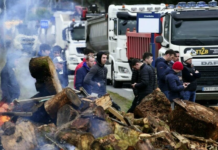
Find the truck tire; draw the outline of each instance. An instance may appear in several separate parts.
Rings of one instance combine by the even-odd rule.
[[[121,88],[123,83],[115,80],[115,76],[113,64],[112,65],[111,77],[111,81],[114,88]]]

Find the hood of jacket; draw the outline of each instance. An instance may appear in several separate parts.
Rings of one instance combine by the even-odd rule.
[[[101,62],[102,55],[106,53],[104,52],[98,52],[97,55],[97,62],[101,67],[105,67],[104,66]]]
[[[157,65],[159,62],[163,62],[166,63],[166,60],[164,58],[160,57],[156,59],[155,63],[155,67],[157,67]]]
[[[88,68],[86,61],[85,63],[84,61],[83,66],[88,72],[90,70],[89,66]]]
[[[174,69],[168,68],[166,72],[166,75],[171,74],[178,74],[173,70]]]

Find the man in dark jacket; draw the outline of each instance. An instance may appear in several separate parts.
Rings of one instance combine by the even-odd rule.
[[[62,86],[62,88],[63,88],[67,87],[69,83],[68,78],[68,74],[66,70],[64,70],[64,62],[62,58],[60,57],[55,57],[53,60],[54,66],[55,64],[56,71],[58,75],[59,80]]]
[[[189,54],[184,54],[183,57],[184,63],[183,61],[184,68],[182,72],[182,77],[184,82],[186,82],[190,83],[186,89],[185,88],[184,95],[184,99],[187,100],[194,102],[195,102],[196,95],[197,83],[197,79],[201,77],[201,75],[197,69],[196,71],[192,63],[192,56]]]
[[[178,75],[177,77],[177,73],[182,71],[183,70],[183,66],[181,62],[175,62],[169,72],[167,73],[166,78],[166,83],[168,87],[169,91],[169,99],[172,105],[173,101],[173,99],[179,98],[183,98],[183,92],[184,94],[183,90],[187,87],[187,84],[185,83],[182,84],[181,80],[180,82]]]
[[[91,94],[92,92],[92,86],[88,84],[86,84],[84,83],[84,79],[86,75],[90,70],[91,68],[95,63],[95,58],[92,56],[87,56],[86,58],[86,62],[83,63],[83,67],[81,67],[81,68],[77,70],[76,74],[77,78],[75,85],[77,90],[80,90],[80,87],[82,87],[86,90],[88,94]]]
[[[41,44],[39,50],[40,48],[38,55],[40,57],[45,56],[49,56],[51,51],[51,47],[47,44]]]
[[[161,90],[166,96],[168,99],[169,97],[168,90],[168,86],[167,86],[165,81],[166,75],[169,71],[171,69],[169,65],[169,63],[172,59],[174,57],[175,53],[173,50],[168,50],[164,53],[166,54],[162,57],[158,58],[157,59],[155,62],[155,66],[157,70],[157,75],[158,85]]]
[[[96,64],[91,68],[89,72],[86,76],[84,80],[84,83],[90,85],[94,87],[95,93],[97,93],[99,97],[100,97],[106,94],[106,88],[107,78],[107,74],[108,70],[107,69],[104,65],[106,64],[107,58],[108,56],[106,52],[98,52],[97,55],[97,64]]]
[[[15,70],[16,66],[18,63],[19,58],[21,57],[21,53],[17,52],[6,55],[8,56],[7,57],[7,61],[6,64],[3,69],[1,73],[1,83],[2,97],[2,101],[4,102],[11,103],[14,99],[18,99],[20,95],[20,87],[16,78],[15,74]]]
[[[139,103],[140,105],[141,100],[146,96],[152,92],[155,86],[154,85],[153,73],[154,73],[151,67],[148,65],[144,63],[142,63],[139,59],[135,59],[132,61],[132,65],[134,69],[139,70],[138,82],[137,82],[133,84],[132,85],[133,88],[137,89],[138,93],[137,99],[133,101],[131,108],[127,111],[129,112],[133,112],[135,108]]]

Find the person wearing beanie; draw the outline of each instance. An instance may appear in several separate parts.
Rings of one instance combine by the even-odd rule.
[[[183,83],[180,81],[178,76],[177,73],[181,72],[183,69],[183,64],[180,62],[175,62],[172,67],[172,68],[168,73],[166,76],[166,83],[168,87],[169,91],[169,99],[171,103],[172,106],[173,102],[173,99],[179,98],[183,98],[183,91],[187,86],[187,84],[185,83],[181,84]]]
[[[197,79],[201,77],[201,75],[199,71],[197,70],[195,70],[194,65],[192,63],[192,56],[189,54],[184,54],[183,57],[183,62],[184,68],[182,72],[182,77],[184,82],[186,82],[190,83],[184,91],[184,99],[187,100],[194,102],[195,102],[196,96],[197,83]]]

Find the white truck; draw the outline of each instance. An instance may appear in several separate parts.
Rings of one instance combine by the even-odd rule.
[[[68,70],[73,72],[78,64],[83,60],[84,54],[85,53],[83,53],[86,46],[85,39],[85,21],[82,21],[78,20],[72,21],[72,18],[67,14],[58,14],[56,15],[55,16],[55,25],[56,31],[55,33],[56,41],[55,45],[58,45],[62,47],[62,48],[66,48],[65,52],[65,56],[67,61]]]
[[[152,5],[119,5],[121,6],[110,5],[108,10],[108,14],[92,18],[87,20],[86,29],[86,41],[87,47],[92,49],[97,52],[104,50],[109,52],[109,60],[107,65],[108,71],[107,78],[112,81],[112,85],[115,87],[121,87],[124,82],[130,82],[132,73],[130,66],[128,62],[126,46],[127,39],[126,34],[127,27],[132,31],[136,27],[137,19],[137,13],[144,13],[154,11],[158,11],[162,10],[167,6],[164,4],[156,5],[150,4]]]
[[[193,55],[193,63],[195,67],[201,74],[201,78],[196,82],[198,83],[197,90],[197,100],[204,100],[213,99],[213,100],[217,99],[218,93],[218,30],[217,26],[218,24],[218,7],[216,6],[216,2],[210,2],[209,5],[201,1],[201,3],[190,2],[186,4],[185,2],[177,4],[177,8],[167,9],[162,12],[163,18],[162,32],[162,36],[156,37],[156,42],[161,44],[162,47],[159,51],[159,56],[163,56],[166,50],[171,49],[176,50],[180,52],[181,62],[183,59],[183,55],[187,53]]]

